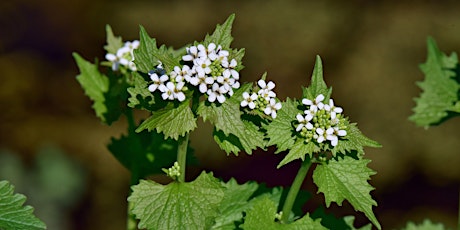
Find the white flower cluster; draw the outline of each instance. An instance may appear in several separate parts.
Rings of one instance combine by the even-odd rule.
[[[124,46],[118,49],[116,53],[115,54],[109,53],[107,53],[105,57],[108,61],[112,62],[112,68],[113,72],[118,70],[120,65],[124,66],[131,70],[132,71],[136,71],[137,69],[134,62],[134,56],[133,51],[139,47],[139,40],[135,40],[131,42],[125,42]]]
[[[187,54],[182,57],[182,60],[185,61],[185,65],[181,67],[175,66],[173,71],[167,75],[162,68],[161,64],[157,67],[157,71],[151,71],[149,74],[153,83],[148,87],[151,92],[158,90],[162,92],[163,99],[185,101],[185,96],[184,92],[188,89],[185,85],[187,83],[197,87],[200,92],[207,95],[209,102],[216,102],[223,103],[226,99],[226,95],[233,96],[233,89],[240,88],[239,78],[239,74],[235,69],[238,63],[235,59],[228,60],[229,52],[211,42],[207,47],[201,44],[196,46],[186,47]]]
[[[325,99],[324,95],[320,94],[313,101],[305,98],[302,100],[302,104],[308,107],[303,114],[298,114],[296,116],[298,123],[296,130],[309,141],[313,139],[318,143],[322,143],[329,140],[332,146],[336,146],[338,143],[339,137],[343,137],[347,135],[345,122],[345,118],[342,117],[342,113],[343,109],[334,105],[333,99],[330,99],[328,104],[324,104],[323,101]]]
[[[228,60],[229,51],[223,50],[221,46],[211,43],[206,47],[201,44],[196,46],[186,47],[187,54],[182,57],[182,60],[191,64],[186,71],[185,80],[191,84],[198,87],[200,92],[208,95],[208,101],[213,102],[217,101],[223,103],[226,99],[225,95],[232,96],[233,94],[233,89],[236,89],[240,87],[239,78],[239,74],[235,69],[238,63],[235,59]]]
[[[180,67],[176,66],[169,76],[165,72],[163,68],[161,63],[157,66],[156,71],[151,71],[148,73],[153,83],[149,85],[148,89],[152,92],[159,90],[162,94],[163,100],[175,100],[184,101],[186,98],[184,92],[188,89],[185,85],[184,76],[184,71],[181,70]],[[184,65],[183,69],[186,67]]]
[[[271,81],[267,82],[261,79],[258,82],[259,89],[257,93],[253,92],[252,93],[246,92],[243,93],[243,101],[241,101],[241,107],[247,107],[252,110],[256,110],[255,109],[263,111],[266,115],[270,115],[272,118],[276,118],[277,114],[277,110],[281,109],[282,106],[281,103],[276,101],[276,94],[273,90],[276,85]]]

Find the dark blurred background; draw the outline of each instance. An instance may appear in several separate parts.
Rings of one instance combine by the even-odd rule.
[[[10,179],[16,186],[17,190],[29,196],[29,201],[51,229],[125,229],[126,209],[126,197],[128,193],[129,174],[106,149],[110,136],[120,136],[126,126],[121,121],[109,127],[102,124],[93,113],[90,102],[75,79],[78,71],[71,54],[76,51],[89,60],[104,59],[105,25],[110,24],[116,34],[127,40],[137,39],[140,24],[160,43],[178,48],[195,40],[201,40],[232,13],[236,13],[233,32],[233,47],[247,48],[243,63],[246,67],[241,73],[242,81],[255,81],[267,70],[269,79],[277,83],[277,93],[281,99],[301,96],[300,85],[307,86],[317,53],[322,57],[326,83],[333,87],[334,100],[367,136],[382,143],[383,149],[366,149],[366,157],[373,161],[368,165],[379,173],[372,177],[371,184],[377,189],[371,193],[380,205],[374,209],[384,229],[402,228],[408,220],[419,222],[425,217],[444,224],[448,227],[455,229],[459,202],[460,160],[460,119],[454,118],[441,125],[427,130],[417,127],[407,119],[415,104],[413,100],[421,92],[414,82],[424,80],[417,66],[426,59],[426,37],[433,36],[443,52],[460,51],[460,3],[456,1],[283,1],[279,0],[247,1],[104,1],[16,0],[0,2],[0,141],[0,179]],[[241,182],[248,180],[261,180],[272,186],[290,184],[298,167],[295,163],[280,170],[273,169],[282,156],[269,153],[255,153],[251,156],[228,157],[211,142],[209,124],[193,133],[192,144],[204,169],[215,170],[217,175],[227,178],[234,175]],[[351,206],[345,203],[338,215],[355,214]],[[307,181],[305,188],[316,193],[316,187]],[[366,218],[358,214],[358,224],[366,224]],[[62,191],[60,195],[50,194],[53,189]],[[39,195],[45,193],[50,202]],[[331,212],[338,209],[333,204]]]

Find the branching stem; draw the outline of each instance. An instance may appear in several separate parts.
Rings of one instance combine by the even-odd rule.
[[[284,205],[283,205],[281,221],[283,223],[287,223],[291,211],[298,193],[312,163],[311,159],[309,158],[308,158],[303,161],[299,170],[294,180],[286,198]]]

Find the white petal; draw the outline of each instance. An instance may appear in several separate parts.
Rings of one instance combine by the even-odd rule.
[[[296,117],[299,122],[304,122],[305,120],[304,116],[300,115],[302,114],[297,114],[297,116]]]
[[[323,94],[320,94],[316,97],[315,102],[317,103],[322,102],[324,99],[325,98]]]
[[[275,85],[271,80],[267,85],[267,89],[272,90],[275,86]]]
[[[261,79],[261,80],[258,81],[258,85],[259,85],[261,89],[263,89],[267,86],[266,85],[265,81]]]
[[[202,83],[202,84],[199,85],[199,90],[201,93],[205,93],[207,90],[207,85]]]
[[[303,99],[302,100],[302,104],[307,105],[311,105],[314,103],[310,100],[305,98]]]
[[[176,94],[176,98],[180,101],[181,101],[181,102],[185,100],[185,98],[186,98],[184,93],[182,92],[180,92]]]
[[[346,130],[339,130],[337,133],[338,136],[346,136],[347,134]]]
[[[298,132],[305,126],[303,124],[299,124],[296,128],[296,131]]]
[[[246,107],[248,105],[248,101],[244,100],[242,102],[241,100],[240,106],[242,107]]]
[[[225,102],[226,99],[224,95],[219,95],[218,97],[217,95],[217,100],[221,103]]]

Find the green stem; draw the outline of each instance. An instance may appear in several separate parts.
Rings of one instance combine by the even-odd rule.
[[[312,163],[312,161],[308,158],[303,161],[299,170],[294,180],[286,198],[284,205],[283,205],[281,221],[283,223],[287,223],[290,214],[296,198],[299,191]]]
[[[180,174],[178,180],[180,183],[185,182],[185,178],[186,160],[187,153],[189,138],[189,133],[187,133],[184,137],[180,137],[179,140],[177,152],[177,161],[179,165],[180,169]]]

